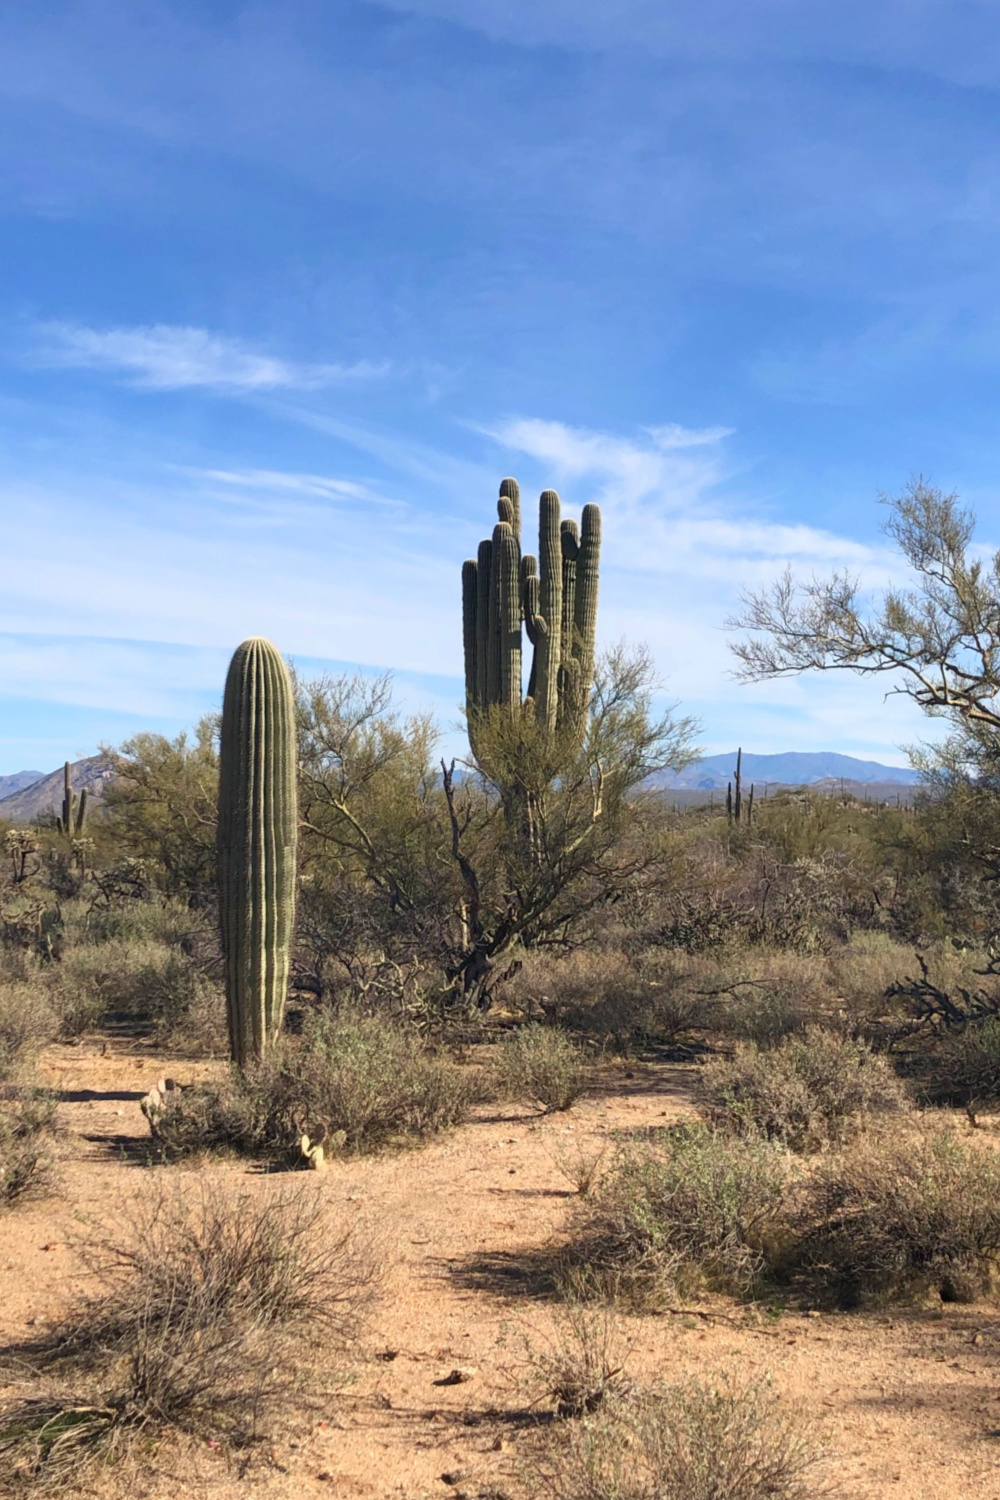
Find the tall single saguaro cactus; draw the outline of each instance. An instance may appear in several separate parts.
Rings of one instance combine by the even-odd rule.
[[[463,564],[463,608],[467,715],[472,749],[476,753],[476,726],[492,708],[533,713],[540,728],[560,740],[568,754],[579,749],[585,733],[594,672],[601,529],[600,509],[591,503],[584,508],[581,526],[560,517],[561,501],[555,490],[545,490],[539,500],[539,556],[520,554],[520,487],[509,477],[501,482],[497,524],[491,538],[480,543],[477,557]],[[534,650],[527,694],[522,702],[522,622]]]
[[[218,844],[222,941],[226,968],[228,1018],[233,1060],[241,1067],[263,1053],[281,1025],[286,997],[295,906],[297,820],[295,713],[289,673],[277,649],[264,638],[244,640],[232,658],[226,682],[221,729]]]
[[[72,788],[70,764],[67,760],[64,764],[64,792],[61,815],[57,815],[56,822],[57,831],[68,840],[81,837],[85,824],[87,811],[88,793],[86,788],[82,789],[78,803]]]

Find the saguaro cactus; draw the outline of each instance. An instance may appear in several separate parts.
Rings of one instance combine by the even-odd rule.
[[[85,824],[87,811],[88,793],[86,788],[82,789],[78,802],[72,789],[70,764],[67,760],[64,764],[64,792],[61,815],[57,815],[56,824],[58,832],[68,840],[81,837]]]
[[[572,520],[561,520],[559,494],[549,489],[540,496],[538,557],[520,554],[520,496],[517,481],[507,478],[500,484],[499,518],[491,539],[481,542],[477,556],[462,565],[467,717],[472,747],[476,751],[476,726],[494,706],[516,713],[532,712],[540,728],[560,740],[568,755],[579,749],[585,733],[594,671],[601,528],[600,509],[591,503],[583,509],[581,529]],[[534,651],[527,696],[522,701],[522,621]]]
[[[295,905],[297,823],[295,715],[290,677],[278,650],[266,639],[252,638],[242,643],[232,658],[226,682],[221,729],[218,844],[222,941],[226,968],[227,1004],[232,1057],[239,1066],[261,1055],[280,1028],[286,999]]]

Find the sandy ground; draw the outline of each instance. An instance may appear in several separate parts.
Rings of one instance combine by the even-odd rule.
[[[607,1091],[558,1116],[540,1118],[520,1108],[483,1108],[481,1117],[419,1150],[342,1163],[305,1179],[328,1199],[333,1218],[375,1226],[384,1247],[388,1272],[364,1357],[349,1385],[322,1411],[307,1411],[241,1475],[200,1447],[156,1455],[129,1489],[129,1495],[297,1497],[521,1499],[517,1455],[533,1438],[524,1410],[532,1395],[523,1340],[543,1347],[559,1314],[535,1293],[527,1270],[533,1253],[558,1244],[575,1189],[560,1164],[593,1150],[611,1131],[660,1124],[688,1113],[684,1067],[636,1068],[609,1077]],[[882,1314],[764,1314],[719,1301],[699,1305],[699,1316],[661,1315],[624,1319],[635,1375],[669,1378],[723,1371],[767,1379],[815,1425],[829,1455],[824,1475],[863,1500],[999,1500],[1000,1486],[1000,1315],[992,1305],[940,1306]],[[16,1342],[56,1315],[80,1284],[81,1270],[72,1242],[86,1216],[112,1220],[166,1179],[194,1182],[192,1168],[146,1168],[136,1163],[135,1147],[147,1134],[138,1099],[164,1070],[186,1083],[213,1072],[213,1065],[164,1061],[132,1044],[51,1048],[42,1062],[45,1079],[61,1092],[62,1146],[55,1196],[0,1215],[0,1341]],[[197,1166],[198,1178],[239,1183],[252,1192],[273,1190],[274,1181],[244,1164],[226,1161]],[[455,1368],[472,1373],[458,1385],[440,1384]]]

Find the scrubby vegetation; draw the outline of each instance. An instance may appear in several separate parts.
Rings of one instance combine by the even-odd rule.
[[[538,1448],[527,1468],[531,1493],[547,1494],[558,1500],[676,1500],[811,1500],[822,1491],[816,1474],[818,1451],[797,1413],[784,1409],[767,1387],[722,1380],[714,1384],[698,1382],[637,1391],[628,1398],[604,1405],[593,1415],[560,1424]]]
[[[463,1119],[476,1089],[476,1078],[397,1021],[350,1015],[312,1019],[301,1037],[288,1037],[257,1063],[237,1071],[221,1086],[179,1091],[162,1114],[150,1120],[159,1151],[170,1160],[205,1149],[228,1150],[290,1164],[303,1164],[301,1137],[324,1146],[326,1152],[365,1152],[391,1141],[420,1139]]]
[[[166,1439],[183,1433],[228,1446],[260,1435],[288,1401],[318,1400],[337,1384],[377,1284],[377,1264],[369,1245],[330,1225],[316,1195],[284,1192],[263,1198],[215,1189],[198,1193],[165,1192],[151,1203],[130,1205],[123,1219],[129,1228],[96,1234],[81,1247],[98,1286],[41,1339],[6,1351],[21,1388],[0,1410],[0,1450],[6,1491],[81,1482],[91,1470],[149,1454]]]
[[[867,1045],[813,1026],[802,1036],[790,1035],[768,1050],[755,1043],[738,1044],[730,1057],[711,1061],[699,1074],[699,1089],[702,1112],[717,1129],[746,1137],[762,1136],[798,1151],[817,1150],[827,1145],[843,1143],[873,1118],[903,1111],[908,1103],[905,1090],[884,1057],[874,1054]]]

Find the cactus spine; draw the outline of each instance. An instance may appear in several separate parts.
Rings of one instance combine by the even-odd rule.
[[[594,671],[601,532],[600,509],[594,504],[585,506],[579,531],[575,521],[560,519],[561,501],[555,490],[545,490],[540,497],[538,557],[520,552],[520,496],[517,481],[508,478],[501,483],[497,522],[491,539],[481,542],[476,559],[465,561],[462,572],[467,714],[471,746],[476,754],[476,727],[494,707],[514,713],[532,712],[539,727],[562,745],[570,756],[578,751],[585,736]],[[522,703],[522,623],[534,651],[527,694]]]
[[[64,792],[61,815],[57,815],[56,822],[57,832],[68,840],[81,838],[84,829],[87,811],[88,793],[86,788],[82,789],[78,802],[72,789],[70,764],[67,760],[64,764]]]
[[[239,1066],[261,1056],[281,1026],[286,996],[294,921],[297,831],[295,703],[288,671],[277,649],[265,639],[253,638],[243,642],[232,658],[226,682],[221,728],[218,841],[221,931],[226,970],[227,1004],[232,1057]]]

